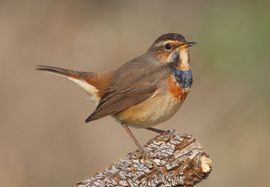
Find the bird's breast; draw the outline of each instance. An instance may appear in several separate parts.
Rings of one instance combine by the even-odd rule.
[[[173,74],[172,78],[173,77],[180,87],[184,89],[185,90],[190,90],[191,86],[192,86],[193,80],[192,71],[190,69],[186,70],[181,70],[178,69],[174,70]]]
[[[186,87],[186,88],[181,86],[177,80],[178,79],[174,76],[176,75],[171,75],[170,77],[169,75],[168,82],[168,89],[170,93],[175,99],[179,101],[183,101],[185,99],[187,95],[190,90]]]
[[[114,115],[117,120],[130,126],[140,128],[144,128],[157,125],[158,124],[171,118],[178,110],[185,99],[188,93],[180,86],[171,74],[166,81],[165,79],[163,83],[160,87],[153,95],[153,96],[138,104],[128,108]]]

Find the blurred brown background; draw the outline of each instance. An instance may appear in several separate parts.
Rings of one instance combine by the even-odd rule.
[[[0,81],[1,85],[0,114],[0,176],[1,186],[9,187],[50,186],[70,186],[104,168],[136,148],[122,127],[110,116],[87,125],[83,121],[93,111],[94,106],[83,91],[68,80],[34,71],[35,64],[44,64],[88,71],[103,72],[117,67],[145,51],[159,35],[169,32],[177,32],[183,34],[189,40],[200,43],[190,50],[195,81],[192,92],[179,112],[170,120],[158,127],[165,129],[176,129],[181,132],[194,134],[209,152],[215,168],[208,179],[197,186],[203,187],[252,186],[270,186],[270,97],[269,73],[270,67],[269,49],[270,21],[270,1],[255,1],[248,0],[230,1],[150,0],[146,1],[118,0],[104,1],[69,0],[63,1],[50,0],[44,1],[22,1],[0,0]],[[142,143],[156,135],[145,130],[132,130]]]

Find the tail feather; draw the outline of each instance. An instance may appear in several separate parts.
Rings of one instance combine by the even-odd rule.
[[[68,77],[77,78],[90,77],[88,76],[94,77],[95,75],[95,73],[89,72],[74,71],[74,70],[67,69],[56,67],[44,65],[37,65],[36,68],[36,70],[45,71],[57,74],[63,75]]]
[[[114,72],[112,72],[104,74],[98,74],[91,72],[74,71],[74,70],[67,69],[56,67],[44,65],[37,65],[35,70],[45,71],[59,75],[63,76],[67,78],[81,87],[89,94],[94,101],[98,102],[99,100],[103,95],[106,89],[110,83],[114,74]]]
[[[51,66],[43,65],[38,65],[36,68],[36,70],[45,71],[56,74],[61,75],[67,78],[81,87],[91,96],[91,99],[97,102],[100,98],[99,94],[99,90],[94,85],[94,80],[96,76],[96,74],[91,72],[84,72],[76,71],[68,69],[60,68]]]

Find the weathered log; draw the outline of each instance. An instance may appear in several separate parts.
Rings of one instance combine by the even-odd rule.
[[[145,153],[143,156],[138,150],[128,154],[122,159],[108,168],[100,172],[96,173],[96,175],[74,185],[78,187],[90,187],[94,186],[98,187],[109,186],[181,186],[188,187],[193,186],[198,183],[207,178],[207,177],[211,171],[211,161],[206,153],[200,144],[192,135],[180,134],[175,131],[161,134],[149,141],[143,147]]]

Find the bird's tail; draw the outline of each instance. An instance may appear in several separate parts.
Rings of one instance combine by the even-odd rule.
[[[98,102],[101,97],[102,96],[104,91],[107,87],[109,83],[110,77],[111,79],[111,74],[104,74],[102,75],[90,72],[84,72],[61,68],[51,66],[43,65],[38,65],[35,70],[45,71],[59,75],[67,78],[75,83],[84,89],[91,97],[94,101]]]

